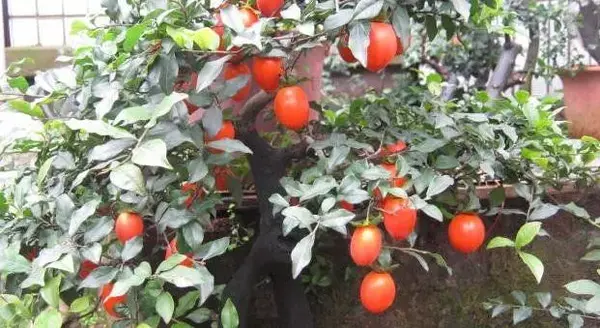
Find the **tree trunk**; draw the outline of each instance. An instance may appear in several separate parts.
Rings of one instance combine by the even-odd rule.
[[[598,32],[600,29],[600,7],[593,2],[595,1],[588,1],[586,4],[580,7],[580,11],[583,23],[580,25],[579,30],[585,48],[593,59],[600,65],[600,36]]]
[[[303,154],[306,148],[304,142],[289,149],[274,149],[263,139],[253,127],[256,116],[273,98],[261,92],[248,101],[242,112],[243,117],[238,128],[238,138],[248,146],[253,152],[249,159],[251,171],[256,186],[260,213],[260,223],[259,234],[253,245],[249,254],[234,275],[224,290],[222,301],[229,299],[235,304],[240,320],[240,328],[249,328],[249,318],[254,286],[262,276],[267,275],[271,277],[273,282],[279,320],[281,328],[310,328],[314,326],[313,319],[307,298],[300,280],[292,279],[291,261],[290,254],[297,240],[282,235],[281,217],[272,215],[273,206],[268,199],[273,193],[283,193],[283,189],[279,182],[285,175],[288,166],[295,155]]]
[[[498,63],[492,75],[487,87],[487,91],[491,98],[494,99],[499,98],[506,87],[514,68],[516,56],[521,52],[522,48],[521,46],[515,43],[507,36]]]
[[[530,39],[523,71],[526,73],[524,85],[523,84],[522,89],[527,91],[531,93],[532,84],[533,76],[536,66],[538,56],[539,52],[540,42],[540,32],[538,20],[534,17],[530,17],[529,28],[529,35]]]

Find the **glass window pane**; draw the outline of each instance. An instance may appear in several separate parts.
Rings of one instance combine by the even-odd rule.
[[[88,6],[89,13],[102,13],[103,11],[101,5],[101,0],[88,0],[89,8]]]
[[[29,46],[38,44],[38,34],[37,23],[36,19],[30,18],[26,18],[22,19],[10,19],[11,45],[14,46]]]
[[[83,15],[87,14],[88,7],[86,1],[84,0],[63,0],[64,2],[64,6],[65,14],[70,15]]]
[[[62,15],[63,11],[62,10],[62,0],[38,0],[38,14],[41,15]]]
[[[63,19],[39,19],[40,33],[40,42],[42,46],[60,46],[64,44],[64,40]]]
[[[8,0],[8,8],[9,16],[26,15],[35,15],[36,13],[35,4],[35,0]],[[45,0],[50,1],[52,0]]]
[[[96,26],[105,26],[110,24],[110,20],[109,17],[105,16],[100,16],[96,18],[94,22]]]
[[[85,19],[84,15],[80,17],[71,17],[65,18],[65,33],[66,39],[65,44],[70,46],[74,46],[74,41],[78,39],[77,35],[71,35],[71,27],[73,22],[77,20],[85,20]]]

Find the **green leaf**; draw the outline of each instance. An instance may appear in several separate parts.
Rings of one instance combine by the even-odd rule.
[[[103,121],[99,120],[84,120],[70,119],[64,122],[69,129],[74,130],[83,130],[89,133],[96,134],[103,136],[107,136],[111,137],[115,139],[136,139],[136,137],[125,130],[115,127]]]
[[[230,241],[230,237],[224,237],[204,244],[195,252],[194,257],[200,258],[206,261],[210,259],[223,254],[227,249],[229,245]]]
[[[430,199],[434,196],[443,192],[450,186],[454,185],[454,179],[447,175],[442,176],[435,176],[430,183],[427,190],[426,195],[426,199]]]
[[[106,266],[103,266],[98,268],[93,271],[80,283],[79,288],[97,288],[113,280],[119,272],[120,269]]]
[[[455,157],[443,155],[439,155],[441,156],[438,156],[435,163],[435,167],[442,170],[455,168],[459,166],[460,164],[458,160]]]
[[[79,229],[81,225],[84,222],[96,212],[96,210],[100,203],[100,200],[95,199],[90,201],[85,204],[79,209],[73,212],[70,221],[69,228],[68,232],[70,236],[74,236]]]
[[[507,311],[510,309],[511,309],[511,307],[505,304],[499,304],[494,307],[492,311],[491,317],[494,318]]]
[[[160,86],[162,91],[166,94],[170,94],[173,90],[175,81],[179,73],[179,67],[176,55],[173,53],[167,55],[165,54],[161,54],[156,62],[155,66],[151,72],[151,74],[158,74],[158,82]]]
[[[186,259],[186,256],[182,254],[176,253],[174,253],[160,264],[156,270],[156,274],[166,271],[170,270],[179,264]]]
[[[70,306],[69,309],[70,312],[79,313],[87,312],[90,308],[92,304],[90,297],[86,295],[78,298],[73,301]]]
[[[356,22],[352,24],[351,23],[348,45],[352,52],[355,58],[365,67],[367,66],[367,49],[369,46],[370,41],[369,34],[370,30],[370,26],[368,22]]]
[[[518,232],[515,241],[515,246],[518,250],[531,243],[537,235],[541,228],[541,222],[528,222],[521,227]]]
[[[582,261],[600,261],[600,249],[595,249],[585,254],[584,257],[581,258]]]
[[[586,219],[589,219],[590,217],[589,213],[583,208],[579,206],[572,202],[562,207],[564,208],[563,209],[569,212],[578,217]]]
[[[87,21],[81,20],[77,19],[79,20],[74,20],[71,24],[70,29],[70,33],[71,35],[75,35],[79,33],[79,32],[86,31],[90,29],[89,24]]]
[[[61,314],[56,308],[48,307],[36,317],[34,322],[32,328],[61,328],[63,321]]]
[[[408,47],[407,45],[409,42],[411,36],[410,27],[411,26],[410,19],[406,10],[403,6],[397,6],[393,14],[392,19],[392,23],[397,36],[399,36],[402,43],[405,51]]]
[[[294,3],[286,9],[281,11],[280,13],[282,18],[291,20],[300,21],[301,19],[301,10],[299,6]]]
[[[539,284],[541,281],[544,271],[544,267],[542,262],[535,256],[531,254],[519,251],[518,253],[521,258],[526,265],[527,265]]]
[[[119,166],[111,171],[110,176],[110,180],[113,184],[119,188],[126,190],[135,192],[141,195],[146,195],[146,191],[145,187],[144,178],[141,170],[135,165],[130,163],[126,163]]]
[[[156,125],[156,120],[161,117],[169,113],[175,104],[188,98],[188,94],[174,92],[169,95],[163,98],[163,100],[154,107],[150,121],[146,124],[146,128],[152,127]]]
[[[321,203],[321,207],[320,205],[321,211],[320,209],[321,213],[326,213],[330,211],[335,205],[336,203],[336,199],[333,197],[326,197]]]
[[[51,306],[55,308],[59,308],[60,296],[60,290],[61,276],[59,275],[54,277],[43,286],[40,291],[40,294],[46,303]]]
[[[158,277],[167,281],[180,288],[184,288],[191,287],[199,285],[206,283],[209,279],[213,278],[205,267],[197,268],[191,268],[179,265],[170,270],[160,273]]]
[[[542,308],[546,308],[550,305],[552,298],[552,294],[548,292],[536,292],[535,294],[536,298],[542,307]]]
[[[330,172],[345,161],[350,152],[350,148],[346,146],[339,146],[333,148],[327,162],[327,168],[328,172]]]
[[[384,4],[384,0],[360,0],[354,9],[354,16],[353,20],[364,20],[373,18],[379,15],[382,9]]]
[[[438,32],[437,25],[437,21],[434,16],[430,15],[426,15],[424,24],[425,24],[427,34],[430,41],[432,41],[436,36]],[[464,0],[458,0],[461,1],[466,1]]]
[[[292,274],[294,279],[298,277],[305,266],[306,267],[310,262],[312,257],[312,248],[314,244],[315,238],[315,230],[298,242],[294,248],[291,253],[292,265]]]
[[[113,230],[114,226],[114,220],[109,217],[102,217],[98,218],[92,226],[91,225],[84,234],[84,240],[86,244],[97,242],[101,240],[109,234]]]
[[[552,204],[547,203],[543,203],[532,211],[529,217],[530,220],[542,220],[550,217],[556,214],[560,208],[560,207],[557,206]]]
[[[328,16],[327,17],[324,22],[324,31],[328,31],[336,29],[345,25],[351,21],[353,17],[353,9],[341,9],[335,13]]]
[[[419,144],[414,146],[412,150],[425,153],[430,153],[442,147],[447,144],[447,140],[429,138]]]
[[[286,208],[282,211],[282,215],[287,218],[288,217],[292,218],[300,223],[302,228],[309,228],[312,224],[316,222],[316,219],[311,212],[307,209],[303,207],[299,206],[293,206]]]
[[[374,166],[362,172],[361,176],[363,179],[370,180],[374,180],[387,179],[391,178],[391,176],[389,172],[382,167],[380,166]]]
[[[164,141],[157,139],[153,139],[144,142],[132,151],[132,161],[138,165],[149,166],[162,167],[168,169],[173,169],[166,157],[167,153],[167,147]]]
[[[329,191],[338,186],[336,180],[331,176],[323,176],[316,179],[311,186],[306,189],[300,198],[300,202],[311,199],[315,197],[327,194]]]
[[[72,254],[66,254],[59,260],[51,263],[47,265],[47,268],[53,268],[57,269],[71,273],[75,273],[75,266],[73,256]]]
[[[467,21],[469,20],[470,14],[471,5],[469,1],[465,0],[451,0],[452,3],[456,11],[457,12]]]
[[[600,294],[600,284],[597,283],[591,280],[585,279],[573,281],[564,286],[568,291],[574,294],[581,295],[596,295]]]
[[[167,324],[171,321],[173,314],[175,306],[174,301],[171,295],[167,292],[162,292],[157,299],[155,306],[156,311]]]
[[[193,250],[198,250],[201,246],[202,242],[204,238],[204,230],[200,224],[195,221],[193,221],[183,226],[182,230],[183,232],[183,236],[186,242],[191,248]]]
[[[594,313],[596,314],[600,313],[600,294],[598,294],[591,298],[586,302],[585,307],[586,312],[590,313]]]
[[[432,204],[428,204],[422,208],[421,209],[425,214],[434,219],[441,222],[443,221],[443,215],[439,208],[436,206]]]
[[[289,207],[290,205],[288,201],[279,194],[274,194],[269,197],[269,200],[272,204],[284,207]]]
[[[10,76],[7,80],[8,83],[11,88],[15,88],[24,93],[26,92],[29,87],[29,84],[26,79],[22,76],[11,78]]]
[[[526,104],[529,100],[529,92],[528,92],[525,90],[519,90],[514,93],[515,98],[520,105],[522,105]]]
[[[178,301],[177,307],[176,307],[174,316],[179,317],[183,315],[196,306],[196,304],[200,296],[200,292],[198,291],[190,291],[180,298]]]
[[[217,50],[219,46],[220,42],[220,38],[218,34],[212,29],[208,27],[204,27],[192,33],[192,38],[195,44],[202,50]]]
[[[513,310],[513,325],[515,325],[531,317],[532,313],[532,308],[530,307],[523,306]]]
[[[205,89],[212,84],[219,75],[223,69],[224,65],[232,56],[225,56],[216,60],[208,62],[203,66],[201,70],[198,74],[198,82],[196,88],[196,93],[201,93],[199,92]]]
[[[489,195],[490,205],[493,207],[499,206],[504,202],[506,197],[505,192],[505,190],[503,186],[498,186],[498,187],[492,190]]]
[[[355,216],[355,214],[351,212],[344,209],[338,209],[321,216],[321,225],[327,227],[333,228],[334,227],[343,227],[351,221]]]
[[[210,309],[204,308],[200,308],[193,311],[193,312],[186,316],[186,319],[188,319],[198,324],[202,323],[207,322],[211,319],[212,315],[212,311]]]
[[[179,210],[174,208],[169,208],[162,216],[159,222],[161,229],[165,226],[174,229],[180,228],[189,222],[194,219],[195,216],[191,212],[184,209]]]
[[[189,178],[189,182],[197,182],[205,178],[208,173],[208,167],[201,156],[200,158],[200,156],[195,159],[189,162],[188,166]]]
[[[488,243],[487,248],[488,249],[498,248],[505,247],[514,247],[515,243],[511,240],[507,238],[503,237],[495,237]]]
[[[36,181],[38,187],[41,187],[50,169],[55,158],[54,156],[49,158],[39,167],[38,174],[37,176]]]
[[[40,118],[44,118],[44,114],[41,108],[26,101],[19,99],[15,99],[17,100],[12,100],[8,101],[8,103],[12,109],[27,115]]]
[[[228,299],[225,304],[221,312],[221,324],[223,328],[237,328],[239,325],[239,319],[237,310],[231,299]]]
[[[441,15],[441,23],[442,27],[446,30],[446,38],[449,40],[455,35],[456,27],[451,17],[447,15]]]
[[[222,150],[228,153],[240,152],[248,154],[254,153],[245,145],[241,141],[234,139],[222,139],[214,141],[208,143],[206,146],[215,149]]]
[[[126,242],[123,249],[121,253],[121,257],[124,262],[128,261],[132,259],[140,253],[143,247],[143,238],[142,238],[138,236],[127,241]]]
[[[146,30],[148,25],[141,23],[143,24],[137,24],[127,29],[124,42],[123,40],[123,52],[131,52],[136,44],[137,44],[139,40]]]
[[[128,139],[118,139],[116,140],[111,140],[104,144],[92,148],[87,157],[88,162],[99,161],[106,161],[113,158],[121,153],[126,149],[134,145],[136,140]]]
[[[114,121],[115,124],[130,125],[140,121],[146,121],[151,119],[152,115],[152,109],[146,106],[135,106],[133,107],[129,107],[124,109],[119,112]]]
[[[170,26],[167,26],[166,31],[167,33],[179,47],[187,49],[192,49],[193,47],[192,32],[182,27],[176,29]]]
[[[584,320],[582,316],[578,314],[569,314],[567,317],[567,319],[569,324],[569,328],[580,328],[584,326]]]

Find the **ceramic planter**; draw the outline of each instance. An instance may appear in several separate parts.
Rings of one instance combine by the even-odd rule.
[[[561,75],[563,85],[564,97],[566,108],[564,113],[566,118],[569,122],[569,132],[574,137],[580,137],[585,135],[600,138],[600,66],[587,66],[582,70],[572,73]]]

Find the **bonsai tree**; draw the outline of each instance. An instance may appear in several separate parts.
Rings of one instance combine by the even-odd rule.
[[[420,1],[406,5],[382,0],[307,2],[259,0],[254,3],[191,0],[102,1],[112,24],[98,27],[93,21],[76,21],[72,31],[82,39],[71,57],[59,59],[72,65],[38,74],[33,85],[15,74],[19,63],[10,67],[3,91],[7,106],[44,122],[41,133],[9,144],[8,152],[35,152],[35,166],[19,168],[18,177],[0,193],[0,292],[0,319],[5,326],[58,327],[71,324],[89,325],[110,322],[114,326],[157,326],[162,323],[182,327],[208,322],[225,327],[248,327],[253,285],[265,274],[272,278],[281,327],[312,327],[314,323],[299,275],[311,261],[315,241],[351,233],[350,256],[357,265],[374,268],[364,279],[359,296],[366,310],[378,314],[391,306],[397,293],[388,271],[394,268],[391,251],[415,257],[423,266],[428,256],[445,266],[441,256],[414,247],[418,211],[422,220],[442,221],[452,219],[448,233],[453,248],[463,253],[478,251],[486,236],[481,214],[500,216],[505,210],[503,185],[491,192],[492,204],[482,208],[475,191],[482,172],[507,184],[520,183],[516,190],[532,204],[525,216],[529,221],[552,216],[561,206],[544,202],[542,196],[549,185],[558,188],[566,181],[593,183],[596,176],[584,165],[596,156],[598,145],[596,139],[568,140],[555,119],[551,101],[539,101],[522,92],[511,99],[492,101],[485,92],[467,94],[452,103],[441,100],[442,76],[431,74],[404,94],[369,95],[341,105],[323,101],[318,107],[321,64],[325,48],[334,43],[346,57],[377,73],[385,68],[399,52],[399,45],[409,38],[411,21],[423,22],[431,38],[441,28],[460,28],[467,22],[485,27],[501,12],[497,3]],[[232,247],[222,215],[225,188],[240,191],[240,183],[227,165],[248,161],[257,195],[260,215],[254,219],[260,229],[246,258],[223,287],[205,265]],[[539,282],[544,267],[534,255],[522,252],[518,242],[516,249]],[[536,230],[527,229],[527,241],[534,239]]]

